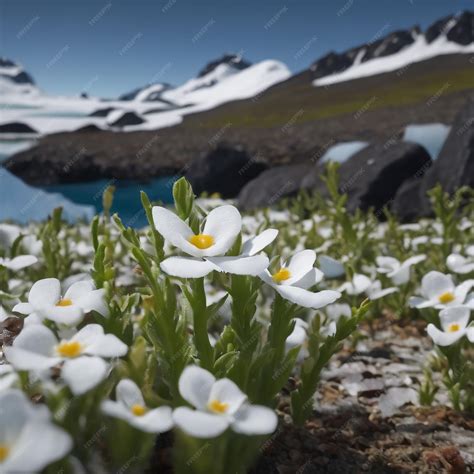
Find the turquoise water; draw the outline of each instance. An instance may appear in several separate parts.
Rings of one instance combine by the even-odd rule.
[[[97,212],[102,212],[102,195],[107,186],[112,185],[116,188],[113,201],[112,212],[117,212],[125,225],[133,227],[140,227],[147,224],[146,218],[141,204],[140,195],[141,190],[146,192],[151,201],[156,202],[158,201],[167,204],[172,202],[172,185],[179,176],[156,178],[146,183],[142,183],[133,181],[101,180],[92,182],[72,184],[65,184],[42,187],[45,191],[59,193],[77,204],[81,204],[94,206]]]

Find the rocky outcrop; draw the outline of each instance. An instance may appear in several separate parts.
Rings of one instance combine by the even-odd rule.
[[[380,218],[384,208],[390,208],[397,192],[404,182],[422,176],[431,165],[431,159],[429,153],[420,145],[408,142],[384,142],[370,145],[355,154],[339,167],[340,190],[348,195],[347,206],[348,212],[353,212],[357,209],[367,210],[371,207]],[[302,187],[325,193],[325,187],[320,177],[322,172],[321,167],[316,167],[302,180]]]
[[[13,122],[0,125],[0,134],[4,133],[5,134],[37,134],[38,132],[33,128],[28,125],[21,122]]]
[[[219,193],[225,198],[231,198],[236,197],[240,190],[250,181],[255,178],[268,167],[268,164],[257,156],[255,157],[250,155],[241,147],[234,147],[226,145],[220,145],[209,153],[203,155],[191,163],[185,175],[192,185],[194,192],[198,195],[203,192],[212,193]]]
[[[197,77],[203,77],[211,72],[217,67],[222,64],[226,64],[231,66],[235,69],[240,70],[246,69],[247,67],[251,66],[251,63],[244,60],[240,55],[232,54],[224,54],[223,56],[215,60],[210,62],[199,72]]]
[[[107,116],[107,125],[114,127],[121,127],[133,125],[138,125],[144,123],[146,120],[134,112],[128,111],[130,112],[114,111]]]
[[[409,221],[416,217],[430,215],[431,211],[427,192],[439,183],[446,192],[451,194],[457,189],[462,186],[474,187],[474,99],[470,99],[457,116],[453,124],[450,132],[436,160],[423,178],[407,183],[399,189],[394,199],[393,210],[402,221]]]
[[[98,109],[88,115],[90,117],[107,117],[112,111],[117,110],[113,107],[108,107],[104,108]]]
[[[445,34],[448,40],[464,45],[474,42],[474,12],[466,11],[458,15],[451,15],[437,21],[427,28],[425,35],[427,42],[430,43],[437,39],[441,35]]]
[[[301,188],[302,181],[311,169],[311,165],[303,164],[291,165],[272,168],[262,173],[255,179],[248,183],[241,191],[238,196],[238,205],[243,209],[251,209],[270,206],[282,198],[296,195]]]

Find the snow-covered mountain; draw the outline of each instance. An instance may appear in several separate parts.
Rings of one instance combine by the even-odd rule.
[[[198,74],[195,78],[190,79],[183,84],[173,88],[169,84],[155,83],[120,96],[119,100],[129,100],[141,102],[154,102],[154,105],[163,110],[180,107],[218,105],[228,101],[251,97],[261,92],[267,88],[290,77],[291,73],[283,63],[271,60],[263,61],[254,65],[244,60],[239,54],[226,54],[221,57],[208,63]]]
[[[0,58],[0,95],[5,94],[19,94],[23,95],[26,94],[35,95],[39,93],[38,89],[35,85],[32,77],[19,65],[8,59]]]
[[[310,67],[314,80],[313,86],[327,85],[405,68],[410,64],[445,54],[470,53],[474,52],[474,13],[466,11],[439,20],[432,24],[424,33],[417,27],[407,30],[401,30],[393,32],[387,35],[341,53],[331,52],[314,62]]]

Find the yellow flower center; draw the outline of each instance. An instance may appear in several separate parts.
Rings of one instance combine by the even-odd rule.
[[[82,350],[82,347],[80,343],[76,341],[64,341],[66,342],[61,342],[57,347],[57,351],[61,356],[69,358],[73,358],[76,357],[81,354]]]
[[[286,268],[280,268],[277,272],[272,275],[272,279],[277,283],[279,283],[288,279],[291,277],[291,272]]]
[[[134,416],[139,416],[137,417],[143,416],[146,412],[147,411],[146,407],[143,406],[139,404],[135,404],[131,407],[131,411]]]
[[[71,306],[73,303],[71,299],[69,299],[65,298],[67,299],[62,299],[57,302],[56,305],[56,306],[63,307]]]
[[[229,404],[227,403],[221,402],[218,400],[212,400],[212,401],[208,403],[208,409],[215,413],[222,414],[226,412],[229,406]]]
[[[454,294],[453,293],[448,291],[448,292],[443,293],[439,296],[438,300],[439,298],[440,303],[445,304],[452,302],[455,298]]]
[[[5,461],[9,454],[10,450],[10,449],[7,445],[3,444],[0,444],[0,463],[4,461]]]
[[[460,330],[460,325],[456,323],[452,323],[454,324],[450,324],[448,328],[448,332],[456,332]]]
[[[214,244],[214,239],[211,235],[203,234],[196,234],[198,235],[194,235],[189,238],[189,242],[199,249],[206,249],[210,247]]]

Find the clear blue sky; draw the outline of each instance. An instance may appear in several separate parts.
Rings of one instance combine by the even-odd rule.
[[[423,28],[442,16],[474,7],[471,0],[193,0],[0,0],[0,54],[23,64],[44,91],[60,94],[77,94],[86,89],[90,94],[105,97],[113,97],[150,82],[166,82],[178,84],[193,76],[209,61],[227,52],[243,52],[244,57],[253,62],[269,58],[281,60],[293,71],[301,70],[330,50],[342,50],[370,40],[394,30],[418,24]]]

